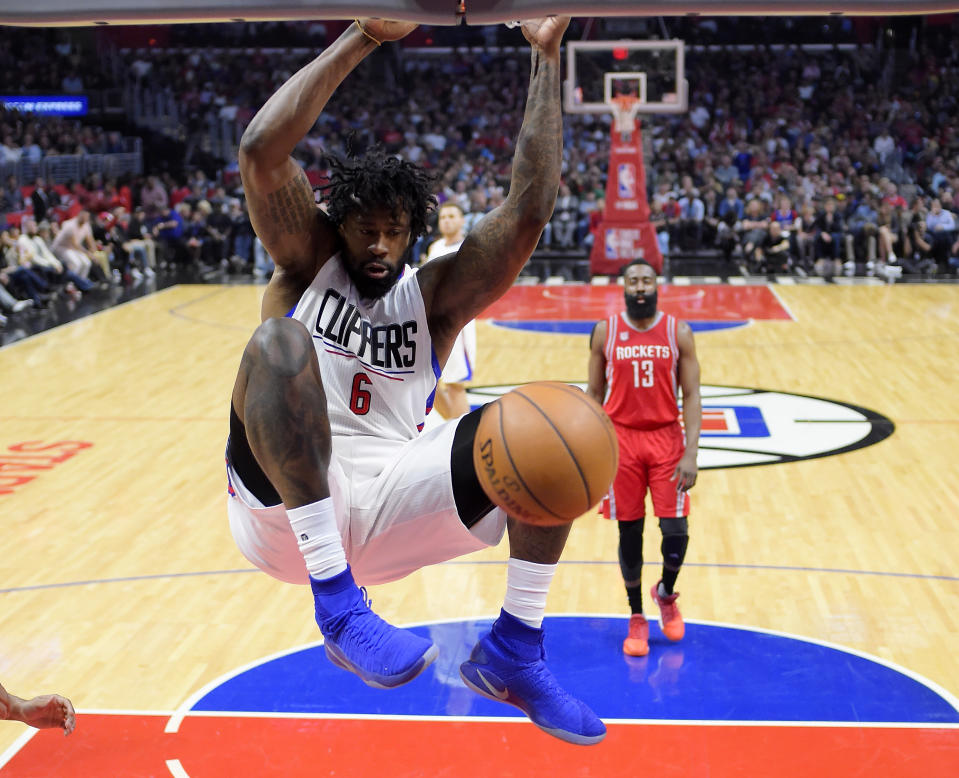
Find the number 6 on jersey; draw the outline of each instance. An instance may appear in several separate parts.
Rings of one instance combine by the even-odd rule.
[[[365,415],[369,412],[371,401],[371,392],[364,388],[366,386],[372,386],[372,382],[367,374],[361,372],[354,375],[352,383],[352,387],[349,406],[351,411],[355,414],[360,416]]]

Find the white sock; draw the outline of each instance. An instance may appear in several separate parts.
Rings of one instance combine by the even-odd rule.
[[[330,578],[347,569],[347,563],[341,537],[334,513],[332,498],[328,497],[311,504],[287,510],[288,519],[297,539],[299,549],[305,560],[307,569],[311,576],[318,580]]]
[[[540,564],[510,557],[507,564],[507,589],[503,609],[519,620],[534,628],[540,628],[544,617],[547,596],[550,585],[557,568],[557,564]]]

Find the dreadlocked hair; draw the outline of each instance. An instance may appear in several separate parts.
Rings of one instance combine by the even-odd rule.
[[[410,217],[411,242],[426,232],[428,215],[438,204],[433,192],[434,177],[423,168],[387,153],[377,144],[360,157],[350,154],[345,157],[328,153],[325,160],[330,170],[329,183],[319,188],[322,202],[326,204],[328,217],[338,227],[351,212],[376,208],[405,211]]]

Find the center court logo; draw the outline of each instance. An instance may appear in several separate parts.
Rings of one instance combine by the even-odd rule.
[[[703,385],[701,389],[703,404],[703,418],[698,460],[699,469],[714,469],[785,463],[845,453],[881,442],[894,432],[894,424],[890,419],[872,410],[834,400],[790,393],[738,387]],[[478,407],[513,389],[516,385],[473,387],[467,394],[472,407]],[[585,390],[585,383],[570,383]]]

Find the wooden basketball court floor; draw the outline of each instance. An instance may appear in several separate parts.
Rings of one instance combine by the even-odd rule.
[[[50,766],[47,755],[84,747],[84,733],[105,715],[173,712],[205,686],[236,669],[319,639],[308,593],[253,571],[233,545],[225,513],[223,454],[230,392],[242,348],[257,322],[261,286],[177,286],[0,349],[0,549],[0,681],[20,697],[55,691],[70,696],[79,711],[77,732],[69,739],[0,721],[0,775],[94,775]],[[686,619],[785,633],[866,654],[917,675],[954,700],[959,694],[959,502],[957,368],[959,364],[959,285],[780,287],[776,293],[791,318],[758,320],[740,328],[698,333],[696,339],[704,385],[765,388],[871,408],[893,421],[895,432],[880,443],[840,454],[768,466],[703,470],[693,494],[690,550],[678,586]],[[377,611],[398,624],[494,617],[503,601],[505,544],[451,564],[440,565],[370,591]],[[507,329],[481,320],[476,386],[503,385],[542,379],[584,381],[588,336]],[[549,598],[550,614],[626,614],[611,524],[589,515],[578,521]],[[442,773],[416,767],[415,756],[377,775],[473,775],[465,766]],[[656,581],[659,540],[655,521],[647,522],[647,580]],[[108,775],[188,774],[177,762],[167,772],[144,766]],[[635,758],[648,766],[657,742],[651,737]],[[105,739],[115,751],[137,747],[120,736]],[[704,755],[701,769],[682,774],[721,775]],[[537,733],[536,747],[543,754],[558,742]],[[585,764],[575,775],[613,775]],[[959,774],[938,769],[933,758],[924,775]],[[272,775],[263,762],[243,774]],[[783,766],[749,774],[787,774]],[[308,774],[327,774],[320,759]],[[903,768],[882,775],[919,775]]]

